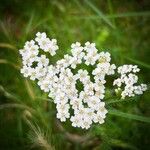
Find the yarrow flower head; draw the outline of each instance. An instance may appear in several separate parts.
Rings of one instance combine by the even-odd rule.
[[[135,74],[140,71],[140,70],[137,65],[125,65],[118,67],[118,73],[121,74],[121,77],[116,79],[115,81],[114,79],[113,85],[115,85],[119,88],[115,90],[119,90],[121,88],[119,87],[124,87],[124,89],[121,94],[121,95],[123,99],[126,97],[132,97],[136,95],[136,94],[139,95],[143,94],[143,92],[147,90],[147,85],[145,84],[136,85],[138,81],[138,76]]]
[[[68,118],[72,122],[72,126],[81,128],[86,129],[90,128],[93,123],[97,123],[101,124],[105,122],[106,115],[108,111],[105,107],[105,102],[103,102],[105,95],[105,90],[106,76],[115,74],[116,66],[115,64],[111,64],[111,57],[110,53],[106,52],[100,52],[96,47],[95,43],[86,42],[84,46],[83,46],[78,42],[71,44],[71,55],[66,54],[63,59],[58,60],[55,65],[49,64],[49,60],[44,54],[40,55],[40,51],[48,52],[52,56],[54,56],[59,47],[58,47],[56,39],[49,39],[45,33],[38,32],[35,39],[30,41],[26,41],[24,48],[20,50],[23,66],[20,72],[26,77],[30,77],[31,80],[36,80],[42,91],[50,93],[47,96],[51,97],[56,105],[57,113],[57,118],[64,122]],[[138,78],[135,73],[140,71],[137,66],[129,65],[125,65],[118,67],[118,72],[122,77],[115,79],[113,84],[119,88],[121,88],[124,83],[124,89],[121,94],[122,98],[134,96],[136,94],[142,94],[147,88],[146,84],[136,85]],[[90,75],[87,70],[82,69],[78,70],[76,74],[73,73],[77,66],[81,64],[81,63],[85,63],[85,65],[95,67]],[[78,90],[77,87],[79,81],[83,86],[83,90]],[[91,77],[92,75],[95,81],[91,81]]]

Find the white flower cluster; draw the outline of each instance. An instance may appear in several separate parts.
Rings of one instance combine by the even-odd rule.
[[[113,85],[117,85],[118,87],[117,91],[122,89],[121,88],[124,84],[124,89],[121,94],[122,98],[124,99],[126,97],[132,97],[136,95],[136,94],[139,95],[143,94],[143,92],[147,90],[147,86],[146,84],[136,85],[134,84],[136,84],[138,80],[138,76],[135,73],[139,72],[141,70],[136,66],[138,65],[125,65],[118,67],[118,73],[121,74],[121,77],[116,79],[115,81],[114,79]]]
[[[43,50],[45,52],[49,52],[52,56],[56,54],[56,50],[58,49],[57,42],[55,39],[50,40],[46,35],[45,33],[39,33],[39,31],[36,35],[35,41],[34,40],[28,41],[25,44],[24,48],[20,50],[20,54],[22,55],[23,64],[23,68],[21,69],[21,73],[23,73],[25,77],[30,77],[31,80],[40,79],[44,77],[47,73],[47,69],[49,64],[49,59],[47,59],[45,55],[43,55],[39,56],[39,49]],[[35,43],[36,40],[37,43]]]
[[[25,43],[24,48],[20,50],[20,54],[22,55],[23,65],[21,72],[25,77],[30,77],[31,81],[37,79],[38,84],[43,91],[49,93],[49,97],[53,98],[56,105],[57,112],[57,116],[61,121],[65,121],[69,117],[73,127],[80,127],[84,129],[89,129],[93,122],[103,124],[107,113],[107,109],[105,107],[105,103],[101,101],[103,100],[105,95],[105,82],[106,84],[105,76],[114,74],[116,67],[114,64],[110,64],[111,58],[109,52],[102,52],[98,53],[98,51],[95,46],[95,43],[86,42],[84,47],[78,42],[71,44],[71,55],[66,54],[63,59],[57,61],[55,65],[49,65],[49,60],[46,56],[41,54],[39,50],[43,50],[45,52],[49,52],[52,56],[56,54],[56,50],[58,49],[57,42],[55,39],[50,40],[45,33],[40,33],[38,32],[35,39]],[[127,77],[126,73],[133,71],[134,73],[139,71],[136,66],[128,65],[131,67],[126,66],[118,67],[118,73],[121,73],[121,78],[119,78],[114,81],[114,85],[121,87],[122,83],[125,83],[126,85],[124,93],[122,97],[129,96],[133,95],[133,91],[131,94],[131,90],[126,90],[129,88],[133,88],[133,84],[137,82],[137,76],[131,73]],[[82,63],[89,65],[96,66],[91,75],[85,70],[81,69],[75,74],[73,74],[73,70],[75,71],[77,66]],[[139,86],[134,86],[134,93],[137,94],[146,90],[146,85],[142,84]],[[83,90],[78,90],[77,87],[79,81],[83,86]],[[90,81],[92,76],[94,78],[94,82]],[[129,70],[129,68],[133,68]]]

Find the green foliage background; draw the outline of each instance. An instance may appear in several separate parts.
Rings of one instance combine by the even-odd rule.
[[[149,36],[150,30],[150,22],[149,0],[73,0],[10,0],[1,0],[0,3],[0,150],[25,150],[32,149],[37,150],[41,149],[46,150],[71,150],[92,150],[129,150],[149,150],[150,133],[149,118],[150,111],[149,107],[150,103],[149,99],[150,95],[149,90],[142,95],[131,99],[121,100],[116,97],[111,87],[112,81],[107,82],[107,91],[105,100],[109,111],[104,125],[94,125],[88,130],[75,129],[71,126],[69,121],[65,123],[60,123],[55,116],[56,112],[54,104],[48,99],[47,95],[40,91],[39,87],[37,87],[36,83],[24,78],[20,73],[21,63],[21,58],[18,50],[23,47],[25,41],[32,39],[37,31],[46,32],[48,36],[57,39],[60,49],[55,57],[50,57],[50,62],[54,64],[58,59],[62,58],[65,53],[70,53],[70,44],[79,40],[82,44],[87,41],[96,42],[98,50],[106,50],[111,53],[113,62],[119,65],[126,64],[137,64],[141,69],[139,76],[141,82],[149,84],[150,70],[150,40]]]

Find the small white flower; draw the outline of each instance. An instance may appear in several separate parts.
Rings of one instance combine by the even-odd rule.
[[[69,63],[71,64],[71,68],[75,69],[78,63],[78,59],[75,57],[73,57],[71,58]]]
[[[145,84],[141,84],[141,87],[142,91],[146,91],[147,89],[147,85]]]
[[[110,53],[106,52],[102,52],[98,55],[100,55],[99,58],[100,56],[99,61],[100,63],[104,63],[108,62],[109,63],[111,59],[110,57]]]
[[[20,72],[25,76],[23,77],[27,77],[30,76],[31,72],[31,68],[26,66],[23,66],[23,67]]]
[[[40,57],[37,57],[38,66],[44,66],[44,67],[48,66],[49,62],[49,58],[48,60],[45,55],[41,55]]]
[[[35,41],[37,41],[41,49],[45,51],[45,52],[49,52],[53,57],[56,53],[56,50],[58,50],[57,40],[55,39],[50,40],[49,37],[48,39],[46,33],[41,33],[39,32],[36,34],[37,38],[36,36]]]
[[[39,31],[36,35],[35,41],[40,42],[42,40],[40,39],[45,39],[47,37],[45,32],[41,33]]]
[[[44,77],[46,75],[47,69],[43,67],[39,66],[35,68],[37,78]]]
[[[111,75],[115,74],[116,65],[114,64],[112,64],[109,68],[108,73],[107,71],[107,75]]]
[[[29,49],[33,46],[35,45],[35,41],[31,40],[32,41],[27,41],[25,44],[24,49]]]
[[[32,80],[34,80],[38,77],[36,77],[36,72],[34,68],[31,68],[30,73],[31,71],[30,76],[31,81]]]

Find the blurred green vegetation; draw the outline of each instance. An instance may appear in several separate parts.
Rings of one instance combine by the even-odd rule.
[[[37,31],[46,32],[49,37],[57,38],[60,49],[55,57],[50,57],[50,62],[55,63],[58,59],[62,58],[65,53],[70,53],[70,44],[76,41],[83,43],[87,41],[96,42],[98,50],[106,50],[111,53],[113,62],[119,65],[126,64],[137,64],[141,68],[140,77],[140,81],[149,84],[150,70],[150,40],[149,36],[150,30],[150,5],[149,0],[86,0],[27,0],[1,0],[0,3],[0,150],[17,150],[40,149],[49,150],[53,149],[58,150],[62,149],[67,150],[73,149],[78,150],[86,149],[87,150],[129,150],[146,150],[150,149],[150,121],[149,117],[150,113],[150,100],[150,91],[145,92],[144,95],[122,101],[116,98],[109,85],[113,83],[110,80],[108,84],[106,97],[107,107],[109,110],[106,121],[103,125],[94,125],[88,130],[75,129],[71,126],[69,121],[65,123],[60,123],[56,118],[55,106],[39,88],[36,83],[24,78],[20,73],[21,59],[18,50],[23,47],[25,41],[32,39]],[[113,100],[110,95],[114,97]]]

